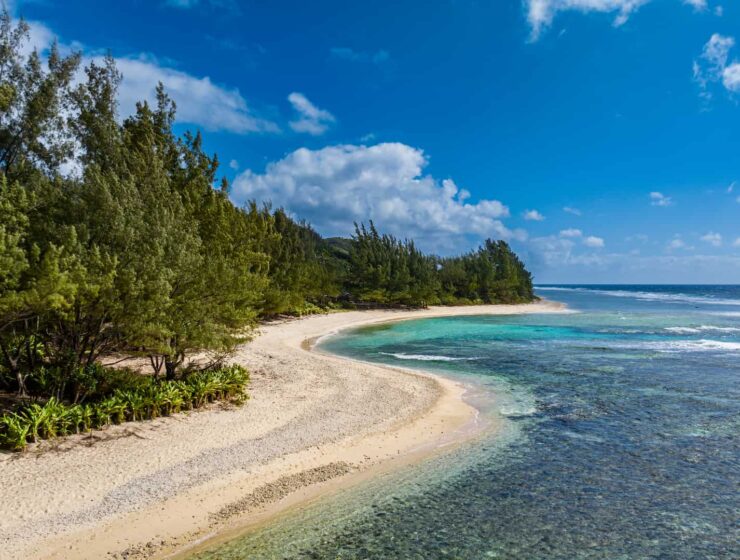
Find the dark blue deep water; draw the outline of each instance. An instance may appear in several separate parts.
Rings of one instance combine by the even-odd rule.
[[[542,286],[538,295],[569,304],[574,314],[425,319],[356,330],[328,339],[322,346],[328,351],[366,360],[436,371],[467,383],[485,414],[504,418],[503,434],[485,437],[450,454],[350,490],[196,557],[204,559],[288,558],[623,559],[740,559],[740,286]]]

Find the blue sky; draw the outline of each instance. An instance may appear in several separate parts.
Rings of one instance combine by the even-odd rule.
[[[136,99],[150,97],[157,80],[163,81],[180,107],[178,128],[204,129],[207,148],[219,154],[236,203],[255,198],[283,206],[327,235],[349,235],[353,220],[373,218],[384,231],[415,238],[424,249],[446,254],[467,250],[488,236],[508,239],[542,282],[740,282],[740,6],[736,0],[547,0],[343,2],[239,2],[235,0],[15,1],[10,8],[33,23],[32,43],[43,50],[55,36],[63,47],[81,50],[88,61],[110,50],[124,74],[120,112],[129,112]]]

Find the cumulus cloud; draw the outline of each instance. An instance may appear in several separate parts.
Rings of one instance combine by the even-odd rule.
[[[119,97],[122,114],[130,114],[134,111],[136,102],[143,99],[151,101],[155,100],[155,89],[159,81],[163,83],[168,93],[177,104],[177,116],[179,121],[198,125],[208,130],[217,131],[226,131],[241,134],[256,132],[276,132],[280,129],[275,123],[257,117],[251,110],[238,90],[224,87],[213,83],[209,77],[196,77],[184,72],[159,64],[155,58],[143,56],[117,58],[116,63],[123,76]]]
[[[564,206],[566,207],[563,207],[563,211],[570,214],[578,216],[582,216],[582,212],[578,209],[573,207],[568,206]]]
[[[35,50],[42,54],[47,51],[57,37],[52,30],[42,23],[34,21],[26,21],[29,27],[28,34],[28,40],[21,46],[20,51],[23,56],[28,56]]]
[[[335,122],[335,118],[331,113],[316,106],[304,95],[297,92],[293,92],[288,96],[288,100],[297,114],[297,118],[289,123],[291,128],[296,132],[305,133],[316,136],[320,135],[327,131],[330,125]]]
[[[549,27],[557,13],[567,11],[615,13],[614,26],[624,25],[630,15],[649,0],[525,0],[528,21],[531,27],[531,33],[532,39],[536,40],[544,29]]]
[[[737,237],[733,243],[733,247],[740,247],[740,237]]]
[[[711,98],[710,85],[720,82],[724,88],[730,92],[735,93],[740,92],[740,62],[736,61],[730,62],[730,53],[736,43],[734,37],[724,36],[715,32],[704,46],[701,55],[693,62],[693,72],[694,78],[701,88],[701,94],[706,100]]]
[[[651,201],[651,205],[654,206],[664,207],[672,205],[672,198],[664,195],[660,192],[654,191],[649,194]]]
[[[116,64],[123,77],[119,90],[119,105],[122,117],[134,113],[136,101],[146,100],[151,102],[155,101],[155,90],[158,83],[162,82],[177,105],[177,121],[198,125],[210,131],[226,131],[241,134],[257,132],[276,132],[280,129],[275,123],[258,117],[251,109],[238,89],[225,87],[214,83],[209,77],[197,77],[163,64],[151,55],[141,54],[116,58]],[[24,46],[26,55],[35,49],[43,54],[57,37],[53,31],[44,25],[36,22],[30,22],[29,39]],[[102,63],[102,57],[74,43],[60,46],[62,51],[83,50],[83,67],[93,62]],[[80,67],[78,79],[83,80],[83,71]]]
[[[523,215],[524,219],[528,221],[542,221],[546,219],[540,212],[535,209],[530,210],[526,210]]]
[[[593,236],[588,236],[583,239],[583,244],[588,247],[595,248],[603,248],[605,245],[604,239],[599,237]]]
[[[569,238],[573,238],[580,237],[582,236],[582,232],[580,229],[570,228],[569,229],[565,229],[560,231],[559,233],[560,237]]]
[[[524,240],[527,234],[521,230],[510,230],[500,220],[510,215],[508,208],[496,200],[481,200],[476,203],[468,202],[469,192],[459,188],[451,179],[439,180],[423,173],[428,161],[422,150],[400,143],[383,143],[372,146],[356,145],[332,146],[317,150],[301,148],[268,165],[264,173],[247,170],[235,179],[232,194],[237,203],[251,200],[268,201],[306,219],[325,235],[347,235],[353,231],[353,222],[373,220],[381,229],[401,237],[412,237],[433,250],[460,250],[460,243],[467,245],[466,240],[479,240],[486,237]]]
[[[390,59],[390,53],[383,49],[373,52],[361,51],[357,51],[351,48],[345,47],[335,47],[330,49],[330,53],[332,57],[337,59],[356,62],[370,62],[376,64],[380,64],[386,62]]]
[[[722,235],[718,233],[714,232],[708,232],[708,233],[700,237],[701,240],[715,247],[720,247],[722,244]]]
[[[531,40],[537,40],[543,31],[551,25],[556,15],[560,12],[574,11],[584,13],[594,12],[599,13],[614,14],[613,23],[615,27],[623,25],[635,11],[652,0],[524,0],[526,16],[531,28]],[[706,0],[682,0],[682,4],[688,4],[698,11],[705,9],[707,4]]]

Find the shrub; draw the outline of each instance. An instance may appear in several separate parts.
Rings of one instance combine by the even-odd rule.
[[[24,450],[27,445],[30,426],[26,418],[18,414],[10,412],[0,416],[0,444],[2,447],[17,451]]]
[[[242,366],[234,365],[219,369],[193,373],[179,381],[165,381],[158,383],[149,378],[138,377],[147,380],[142,382],[133,379],[130,372],[121,375],[108,387],[116,387],[113,392],[97,402],[84,404],[65,404],[53,397],[44,404],[33,403],[25,406],[17,412],[10,412],[0,416],[0,447],[19,451],[25,449],[28,443],[102,428],[111,424],[150,419],[179,412],[183,409],[195,409],[215,401],[227,401],[237,404],[243,403],[248,397],[245,391],[249,380],[249,373]]]

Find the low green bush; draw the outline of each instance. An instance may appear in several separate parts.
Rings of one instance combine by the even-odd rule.
[[[246,388],[249,381],[249,374],[242,366],[233,365],[218,369],[192,373],[182,380],[158,382],[145,376],[128,373],[119,377],[114,373],[112,382],[108,381],[113,391],[97,401],[84,404],[65,404],[53,397],[43,404],[33,403],[0,416],[0,448],[20,451],[26,448],[27,444],[66,435],[86,432],[113,424],[151,419],[201,407],[216,401],[225,401],[240,404],[247,400]]]

